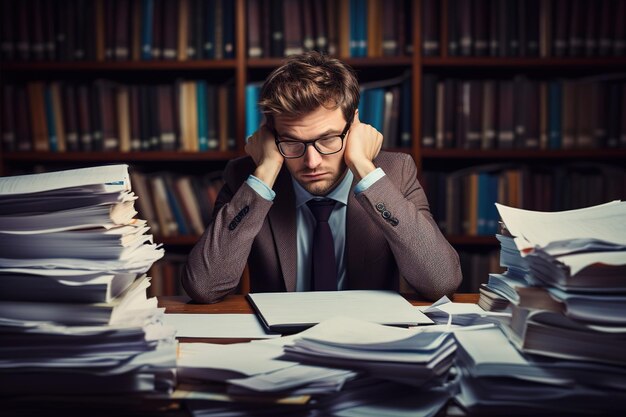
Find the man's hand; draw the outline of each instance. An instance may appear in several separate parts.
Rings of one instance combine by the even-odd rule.
[[[258,130],[248,138],[245,148],[246,153],[251,156],[257,166],[253,175],[272,188],[282,166],[284,159],[280,153],[275,143],[273,134],[265,124],[262,124]]]
[[[357,110],[348,135],[346,139],[344,159],[348,167],[359,181],[376,168],[372,161],[379,154],[383,140],[383,135],[370,125],[361,123],[359,119]]]

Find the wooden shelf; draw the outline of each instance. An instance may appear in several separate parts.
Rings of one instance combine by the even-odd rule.
[[[408,56],[390,56],[388,57],[358,58],[337,58],[353,67],[373,67],[382,66],[386,67],[401,66],[412,66],[412,57]],[[285,62],[286,58],[251,58],[246,61],[247,68],[276,68]]]
[[[523,149],[501,150],[484,150],[474,149],[470,150],[462,149],[421,149],[421,159],[493,159],[514,160],[537,159],[545,160],[548,159],[566,159],[605,160],[616,160],[626,158],[626,149],[586,149],[564,150],[527,150]]]
[[[571,58],[561,58],[551,57],[547,58],[531,57],[526,58],[522,57],[508,57],[504,58],[496,57],[423,57],[421,62],[423,67],[433,67],[437,68],[448,67],[496,67],[505,68],[510,67],[515,68],[517,67],[526,69],[529,68],[593,68],[597,69],[606,68],[613,68],[622,69],[626,68],[626,57],[617,57]]]
[[[2,158],[6,162],[18,161],[39,162],[75,162],[90,161],[113,162],[156,161],[226,161],[234,158],[240,155],[237,151],[218,151],[196,152],[158,151],[146,151],[144,152],[61,152],[57,153],[51,152],[15,152],[5,153]]]
[[[0,66],[0,70],[4,72],[33,71],[136,71],[169,70],[192,70],[215,69],[235,69],[238,63],[233,59],[227,60],[169,61],[124,61],[126,62],[95,61],[87,62],[77,61],[53,62],[55,61],[37,62],[20,62],[4,63]]]
[[[199,235],[181,235],[177,236],[167,236],[169,237],[161,236],[155,236],[154,238],[155,242],[159,243],[163,243],[164,245],[179,246],[189,246],[193,245],[197,242],[200,237]]]
[[[453,236],[446,236],[447,240],[453,245],[462,245],[473,246],[477,245],[484,246],[495,246],[499,245],[499,242],[494,235],[484,236],[476,236],[458,235]]]

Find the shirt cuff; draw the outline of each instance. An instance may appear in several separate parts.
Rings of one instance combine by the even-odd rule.
[[[385,172],[379,167],[367,175],[355,186],[354,191],[355,195],[360,193],[366,190],[381,178],[385,176]]]
[[[268,201],[273,201],[276,195],[276,193],[262,181],[253,175],[251,174],[246,181],[249,186],[263,198]]]

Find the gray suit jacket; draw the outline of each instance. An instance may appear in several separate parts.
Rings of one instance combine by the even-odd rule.
[[[350,289],[397,289],[400,274],[425,298],[435,299],[455,291],[462,280],[458,255],[442,235],[432,217],[425,194],[418,181],[415,163],[409,155],[382,151],[374,161],[375,165],[383,169],[387,175],[357,196],[351,191],[347,206],[346,231],[347,282]],[[283,167],[274,186],[276,197],[273,202],[263,199],[245,181],[256,167],[250,156],[230,161],[224,171],[225,184],[217,199],[212,222],[190,253],[182,278],[183,287],[194,300],[200,302],[216,302],[236,289],[247,261],[249,267],[251,292],[295,291],[297,258],[295,197],[289,172]]]

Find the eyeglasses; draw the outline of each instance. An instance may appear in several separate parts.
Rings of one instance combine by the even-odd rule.
[[[339,135],[328,136],[308,141],[302,141],[291,139],[284,139],[279,137],[278,133],[274,130],[275,142],[281,154],[287,159],[300,158],[306,153],[307,146],[312,145],[321,155],[329,155],[339,152],[343,147],[343,142],[353,120],[349,120],[346,124],[341,134]]]

